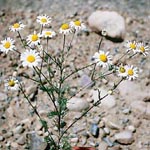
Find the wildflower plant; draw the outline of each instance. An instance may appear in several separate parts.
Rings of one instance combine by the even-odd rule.
[[[10,30],[17,33],[24,49],[24,52],[20,52],[20,51],[16,49],[14,40],[8,37],[1,41],[0,51],[8,54],[9,56],[9,51],[11,51],[19,53],[20,59],[22,66],[31,69],[35,72],[36,76],[24,75],[20,78],[25,78],[32,81],[37,84],[38,88],[44,92],[48,95],[48,99],[53,103],[53,109],[46,116],[53,121],[58,130],[56,134],[55,140],[52,135],[55,134],[50,132],[49,127],[45,119],[42,118],[37,109],[32,103],[29,97],[25,91],[25,86],[23,82],[19,81],[13,77],[11,77],[5,81],[5,87],[9,90],[19,90],[23,95],[30,105],[34,112],[38,117],[43,127],[46,134],[45,139],[49,145],[51,150],[71,150],[71,148],[67,133],[67,132],[77,121],[81,119],[93,108],[101,104],[101,100],[113,93],[113,92],[123,80],[135,80],[138,76],[138,68],[130,64],[123,64],[122,59],[124,58],[129,59],[139,54],[148,55],[149,47],[144,45],[142,42],[138,43],[134,41],[128,41],[125,46],[126,50],[122,56],[118,60],[116,64],[113,63],[113,56],[107,51],[101,49],[101,44],[107,33],[106,29],[102,31],[102,36],[100,39],[98,48],[92,56],[92,62],[86,63],[89,64],[79,68],[75,68],[68,71],[66,71],[67,68],[66,63],[67,59],[72,47],[72,43],[76,35],[76,33],[86,29],[86,25],[79,20],[73,21],[69,23],[65,23],[61,25],[59,29],[58,36],[62,36],[63,40],[62,47],[60,44],[60,50],[58,55],[53,55],[49,50],[49,41],[57,34],[51,29],[43,28],[50,25],[52,20],[49,16],[45,15],[37,16],[37,23],[39,23],[41,27],[38,33],[34,31],[28,36],[26,40],[22,37],[20,32],[24,29],[25,25],[20,22],[14,24],[10,26]],[[118,82],[114,83],[114,86],[110,88],[107,94],[102,97],[98,88],[98,95],[99,99],[95,102],[78,117],[69,124],[67,124],[65,120],[65,116],[69,110],[68,110],[67,106],[68,100],[74,96],[70,97],[68,93],[68,87],[65,86],[69,79],[73,80],[72,77],[81,70],[87,69],[93,67],[90,71],[90,76],[93,83],[100,79],[105,78],[110,75],[118,76]],[[74,95],[75,96],[80,92],[86,88],[90,83],[89,83],[78,90]],[[67,44],[66,38],[69,34],[73,37]],[[41,44],[46,38],[46,45]],[[44,72],[46,69],[46,73]]]

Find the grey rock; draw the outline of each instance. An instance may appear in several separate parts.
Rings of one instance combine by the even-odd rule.
[[[13,133],[16,134],[21,134],[24,130],[23,126],[22,125],[18,125],[17,127],[13,129]]]
[[[81,76],[80,83],[80,85],[84,87],[84,86],[89,87],[91,87],[94,83],[88,75],[84,74]]]
[[[88,108],[89,107],[89,103],[85,100],[80,98],[74,97],[70,99],[67,104],[67,108],[71,111],[75,111],[79,112],[84,110]]]
[[[134,141],[132,132],[130,131],[126,131],[128,130],[124,131],[123,131],[115,134],[114,136],[116,141],[122,144],[130,144]]]
[[[4,135],[5,138],[9,138],[13,136],[13,132],[10,131],[5,134]]]
[[[98,137],[99,135],[99,128],[97,124],[91,124],[90,130],[91,134],[95,137]]]
[[[123,17],[121,15],[114,11],[97,11],[95,12],[94,12],[89,16],[88,21],[89,25],[93,31],[98,32],[100,32],[105,29],[107,32],[107,36],[111,37],[109,38],[118,39],[122,39],[120,40],[124,39],[126,30],[125,29],[125,21]]]
[[[103,141],[105,141],[107,143],[109,147],[112,147],[114,144],[109,138],[105,137],[104,136]]]
[[[7,95],[4,93],[0,92],[0,101],[5,101],[7,99]]]
[[[30,150],[45,150],[46,146],[47,148],[47,144],[48,143],[44,142],[44,139],[40,137],[34,132],[31,132],[27,134],[28,138],[29,138],[29,142]]]
[[[4,137],[2,136],[0,136],[0,141],[3,141],[4,139]]]
[[[26,141],[26,140],[24,136],[20,136],[17,140],[16,142],[20,145],[24,145]]]

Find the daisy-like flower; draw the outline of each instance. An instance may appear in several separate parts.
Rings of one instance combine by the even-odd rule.
[[[13,77],[10,77],[9,79],[5,81],[5,87],[9,90],[18,90],[19,88],[19,81]]]
[[[68,25],[70,24],[65,23],[63,24],[62,24],[59,30],[59,32],[65,35],[71,33],[72,32],[72,28]]]
[[[55,36],[56,34],[54,31],[50,30],[46,30],[42,32],[42,37],[47,38],[51,38]]]
[[[125,68],[127,76],[128,81],[129,80],[133,80],[137,78],[138,76],[138,68],[131,65],[132,66],[127,65]]]
[[[0,51],[5,52],[7,55],[8,51],[12,51],[16,49],[16,48],[14,44],[15,41],[9,37],[5,39],[6,40],[1,41],[0,47]]]
[[[145,56],[148,55],[149,47],[144,45],[144,44],[145,43],[141,42],[137,44],[137,48],[139,53],[141,53]]]
[[[25,26],[23,23],[19,22],[18,23],[14,23],[9,29],[14,32],[17,32],[23,29]]]
[[[51,22],[51,18],[49,16],[45,15],[42,15],[37,17],[37,22],[44,26],[49,25]]]
[[[85,27],[84,23],[80,22],[82,21],[77,20],[75,21],[71,21],[70,23],[70,27],[76,30],[76,31],[80,31],[86,29],[86,25]]]
[[[118,67],[117,68],[117,72],[118,76],[122,77],[126,77],[127,75],[126,70],[126,66],[123,66],[122,64]]]
[[[27,39],[28,42],[26,43],[29,44],[31,46],[35,46],[39,44],[40,44],[40,40],[41,34],[38,33],[38,35],[34,30],[34,33],[28,36]]]
[[[137,48],[137,44],[134,40],[133,42],[129,41],[128,41],[125,46],[126,46],[127,50],[127,52],[132,51],[135,53],[139,52],[138,51]]]
[[[21,58],[22,64],[24,67],[27,66],[31,68],[38,66],[41,61],[41,59],[39,53],[35,50],[26,50],[25,52],[21,54]]]
[[[97,51],[93,57],[95,61],[97,64],[98,65],[104,67],[104,68],[109,67],[109,65],[113,64],[112,63],[112,59],[110,55],[109,56],[109,52],[104,53],[106,52],[103,51],[101,49],[98,53]]]

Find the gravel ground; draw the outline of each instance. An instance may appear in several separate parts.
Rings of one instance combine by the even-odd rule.
[[[116,54],[115,49],[119,49],[119,53],[122,54],[124,49],[123,46],[126,40],[130,40],[143,41],[150,44],[150,10],[150,0],[108,0],[104,1],[98,0],[62,0],[60,3],[60,0],[39,0],[35,1],[29,0],[28,1],[22,0],[0,0],[0,27],[1,29],[0,40],[3,40],[7,36],[16,38],[18,50],[23,51],[18,38],[14,33],[8,31],[9,25],[18,20],[22,20],[28,26],[22,34],[26,36],[34,30],[39,28],[35,22],[37,15],[45,13],[53,18],[52,27],[57,31],[62,22],[67,21],[67,22],[75,18],[80,18],[85,22],[88,28],[88,33],[83,33],[76,38],[73,43],[73,50],[68,60],[69,63],[75,55],[79,58],[75,62],[79,67],[86,64],[91,61],[91,57],[95,52],[98,46],[99,36],[91,31],[87,24],[87,20],[91,13],[97,10],[113,10],[118,12],[125,18],[126,26],[126,34],[125,41],[119,43],[115,43],[106,39],[103,42],[102,47],[111,51],[111,52],[115,58]],[[71,143],[73,145],[95,146],[99,150],[150,150],[150,126],[149,122],[150,116],[150,96],[149,92],[150,84],[150,55],[146,59],[142,56],[129,61],[132,63],[136,63],[141,69],[140,76],[135,82],[123,82],[118,88],[114,94],[109,100],[115,99],[115,107],[109,108],[102,106],[94,108],[87,116],[77,123],[68,133],[72,136]],[[3,82],[9,76],[17,71],[17,75],[21,75],[23,73],[33,74],[32,70],[22,68],[17,63],[19,56],[12,53],[6,56],[6,55],[0,52],[0,76],[1,74],[0,83],[0,149],[4,150],[9,148],[9,143],[13,150],[24,150],[27,145],[33,142],[37,143],[36,148],[34,149],[34,144],[30,145],[33,150],[37,150],[37,146],[40,150],[44,150],[45,144],[40,142],[40,138],[44,136],[41,126],[37,118],[33,113],[28,104],[20,93],[5,92]],[[38,100],[34,100],[42,116],[45,117],[50,106],[47,101],[47,96],[39,89],[37,97]],[[78,95],[78,98],[86,99],[89,105],[92,105],[92,100],[94,100],[96,94],[93,87],[90,87]],[[111,76],[106,80],[101,80],[95,85],[100,88],[103,84],[103,91],[106,91],[112,85],[116,78]],[[58,35],[55,39],[51,41],[51,49],[53,53],[57,53],[62,41],[61,36]],[[84,70],[75,77],[71,84],[76,87],[78,83],[82,85],[82,75],[88,74],[88,70]],[[26,92],[32,97],[37,88],[27,80],[25,82],[27,88]],[[79,116],[81,112],[70,112],[66,117],[68,124],[74,116],[74,118]],[[121,140],[116,141],[115,138],[119,132],[127,136],[127,141]],[[92,135],[94,134],[90,129],[95,127],[99,129],[99,134],[96,136]],[[27,138],[27,134],[32,135],[34,130],[37,136]],[[50,130],[54,126],[49,122]],[[72,67],[73,63],[69,65]],[[76,90],[76,88],[71,90]]]

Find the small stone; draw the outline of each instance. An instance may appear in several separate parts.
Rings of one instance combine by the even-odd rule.
[[[127,126],[127,128],[128,130],[133,132],[133,134],[136,130],[136,128],[134,126],[130,125],[131,126]]]
[[[6,138],[11,138],[9,137],[13,136],[13,132],[10,131],[8,132],[3,136]]]
[[[98,128],[97,124],[92,124],[90,130],[91,134],[95,137],[98,137],[99,135],[99,126]]]
[[[4,137],[2,136],[0,136],[0,141],[4,141]]]
[[[107,123],[108,127],[115,130],[119,130],[121,127],[117,124],[111,121],[108,121]]]
[[[109,128],[106,127],[103,129],[104,131],[107,135],[111,133],[110,132]]]
[[[132,111],[128,108],[125,109],[124,108],[122,112],[126,115],[130,113]]]
[[[16,148],[18,148],[18,144],[15,142],[11,142],[11,147]]]
[[[114,144],[109,138],[105,137],[104,136],[103,141],[105,141],[107,143],[109,147],[112,147]]]
[[[0,92],[0,101],[5,101],[7,99],[7,95],[4,93]]]
[[[87,87],[91,87],[94,83],[88,75],[84,74],[81,76],[80,83],[80,85],[84,87],[86,86]]]
[[[116,141],[122,144],[130,144],[134,141],[133,136],[131,131],[126,131],[128,130],[124,131],[123,131],[119,133],[116,133],[114,136]]]
[[[85,100],[80,98],[74,97],[70,99],[67,104],[67,108],[71,111],[75,111],[79,112],[84,110],[88,108],[89,107],[89,103]]]
[[[16,142],[20,145],[24,145],[26,141],[25,137],[24,136],[20,136],[20,137]]]
[[[18,125],[13,131],[14,134],[21,134],[24,130],[24,128],[20,125]]]

